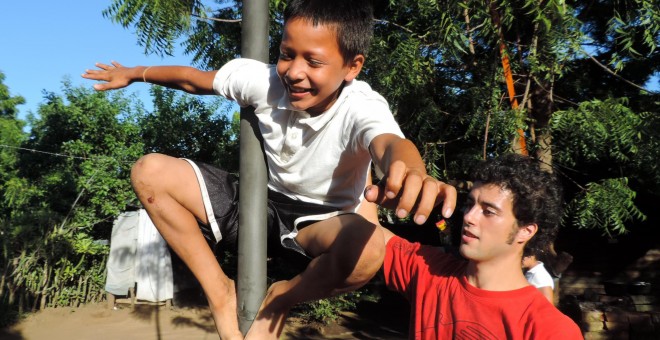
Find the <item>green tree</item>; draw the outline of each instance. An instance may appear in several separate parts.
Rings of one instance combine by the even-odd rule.
[[[128,179],[131,164],[141,155],[143,147],[139,137],[136,117],[132,113],[132,101],[119,92],[109,94],[73,87],[65,80],[63,96],[45,92],[45,103],[38,108],[39,118],[31,117],[29,137],[22,142],[11,178],[3,183],[4,207],[8,212],[3,223],[3,252],[0,257],[0,263],[5,272],[10,274],[0,287],[0,298],[3,308],[19,312],[52,306],[73,306],[86,302],[99,300],[105,280],[105,262],[108,248],[97,240],[109,239],[113,219],[129,204],[135,204],[136,200]]]
[[[157,86],[152,86],[151,91],[154,102],[154,112],[142,116],[139,120],[141,138],[145,145],[145,152],[157,152],[176,157],[184,157],[219,166],[229,171],[238,172],[238,144],[237,135],[233,128],[229,113],[237,107],[231,105],[228,101],[217,98],[210,100],[202,100],[200,96],[194,96]]]
[[[23,141],[27,138],[23,130],[25,122],[17,118],[17,106],[25,103],[25,99],[20,96],[11,96],[8,87],[2,83],[5,78],[4,74],[0,72],[0,169],[0,197],[4,198],[6,183],[12,179],[16,174],[17,169],[16,164],[18,157],[18,149]],[[0,210],[2,214],[1,219],[9,218],[5,203]]]
[[[637,183],[657,180],[657,151],[649,150],[645,145],[657,146],[658,134],[651,128],[658,125],[647,118],[658,112],[658,95],[640,89],[636,84],[644,84],[658,69],[658,45],[660,37],[657,21],[660,10],[650,1],[601,1],[596,4],[576,1],[493,1],[486,4],[480,1],[425,2],[412,0],[387,3],[381,11],[376,28],[376,38],[366,73],[369,82],[390,100],[405,131],[427,151],[426,156],[449,178],[461,178],[474,160],[510,151],[517,129],[523,129],[529,152],[553,169],[559,171],[567,184],[570,202],[567,213],[573,226],[599,229],[611,236],[626,232],[626,225],[644,219],[644,214],[635,205],[636,192],[649,189]],[[615,190],[623,200],[591,200],[589,205],[584,204],[587,199],[603,192]],[[591,160],[573,156],[576,139],[592,156]],[[507,89],[503,58],[507,56],[514,87]],[[644,165],[636,160],[644,147]],[[579,120],[572,116],[576,112],[587,114]],[[600,132],[606,127],[612,127],[605,136]],[[597,124],[587,117],[598,117]],[[605,148],[613,143],[618,149]],[[512,98],[520,105],[514,108]]]
[[[549,170],[560,171],[570,188],[570,208],[593,192],[603,180],[630,177],[634,173],[645,177],[634,181],[616,182],[631,193],[646,189],[638,184],[652,182],[657,176],[657,155],[655,150],[645,150],[646,165],[629,158],[596,157],[599,161],[561,164],[572,154],[569,133],[552,125],[560,122],[554,118],[555,113],[590,108],[589,102],[615,100],[631,110],[631,115],[645,117],[658,111],[658,94],[642,90],[638,85],[646,82],[660,68],[660,54],[656,48],[660,43],[660,11],[655,0],[613,0],[594,2],[552,0],[450,1],[376,1],[375,38],[362,77],[388,99],[403,130],[423,150],[431,172],[446,179],[463,179],[471,165],[479,159],[521,149],[517,141],[523,137],[528,151],[543,162]],[[222,1],[213,9],[200,2],[133,0],[115,0],[105,13],[110,19],[127,27],[138,26],[138,41],[144,45],[146,53],[170,53],[173,41],[182,38],[187,52],[195,56],[195,63],[204,68],[217,68],[229,59],[238,55],[239,39],[236,20],[240,20],[240,2]],[[631,220],[622,214],[617,220],[627,222],[613,229],[601,222],[606,218],[598,212],[635,210],[635,204],[625,209],[635,195],[628,195],[631,199],[620,203],[609,201],[596,202],[589,214],[569,209],[568,215],[581,215],[579,226],[595,226],[610,236],[625,232]],[[271,61],[275,58],[281,20],[279,14],[286,1],[271,1],[273,24],[271,34]],[[657,146],[657,133],[649,129],[651,125],[642,125],[638,139],[621,139],[619,144],[647,142]],[[593,134],[599,133],[588,126],[574,126],[575,130]],[[581,176],[566,170],[570,165],[578,168],[587,175]],[[611,124],[618,121],[614,113],[600,119],[609,119]],[[622,169],[631,173],[615,173],[614,169]],[[587,141],[598,136],[584,136]],[[643,214],[632,214],[637,218],[643,218]],[[602,169],[613,169],[604,175]]]
[[[6,317],[0,317],[0,326],[4,325],[7,321],[16,316],[8,307],[10,296],[14,296],[7,286],[12,270],[7,256],[12,250],[14,239],[10,222],[12,211],[9,207],[11,203],[7,190],[16,177],[17,172],[18,148],[27,137],[23,130],[25,123],[17,117],[17,106],[25,103],[24,98],[19,96],[11,96],[8,87],[3,83],[5,78],[4,74],[0,72],[0,203],[0,250],[0,315],[6,315]]]

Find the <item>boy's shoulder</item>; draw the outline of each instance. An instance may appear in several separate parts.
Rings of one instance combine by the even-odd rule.
[[[342,95],[347,100],[353,105],[374,105],[383,104],[389,106],[387,100],[378,92],[373,89],[367,82],[356,79],[347,84],[342,91]]]

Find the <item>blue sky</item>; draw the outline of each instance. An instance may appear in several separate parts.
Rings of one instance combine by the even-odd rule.
[[[69,77],[74,86],[82,85],[91,87],[94,82],[80,77],[86,68],[94,68],[94,63],[115,60],[127,66],[172,64],[181,65],[192,65],[192,56],[184,56],[180,47],[173,57],[162,58],[156,55],[145,56],[142,47],[138,46],[136,36],[133,30],[125,29],[102,16],[102,11],[111,4],[110,0],[28,1],[5,1],[0,12],[0,71],[5,74],[4,84],[9,87],[10,96],[24,96],[27,104],[19,106],[19,118],[24,119],[28,112],[36,113],[39,104],[43,102],[43,90],[60,94],[64,77]],[[136,83],[128,88],[129,92],[136,92],[148,106],[151,102],[148,92],[148,84]]]
[[[6,1],[0,12],[0,71],[5,74],[4,84],[8,86],[11,96],[21,95],[26,99],[26,104],[19,106],[19,118],[24,119],[28,112],[36,113],[39,105],[43,100],[43,90],[60,94],[64,77],[69,77],[73,85],[91,86],[93,82],[80,77],[86,68],[93,68],[95,62],[108,62],[115,60],[127,66],[144,65],[192,65],[192,57],[183,55],[181,47],[175,52],[175,56],[162,58],[155,55],[146,56],[137,42],[137,38],[132,29],[125,29],[102,16],[102,11],[111,4],[111,0],[73,0],[62,2],[61,1]],[[137,93],[145,104],[150,108],[151,100],[148,93],[148,85],[141,83],[134,83],[127,90]],[[659,88],[660,80],[656,77],[645,85],[654,91]]]

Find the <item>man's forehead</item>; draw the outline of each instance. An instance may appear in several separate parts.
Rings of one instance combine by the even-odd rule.
[[[481,194],[485,194],[489,195],[497,194],[497,196],[503,195],[506,198],[512,201],[513,199],[513,194],[510,189],[507,188],[503,185],[495,183],[489,183],[475,182],[472,188],[469,193],[470,198],[474,199],[477,192]]]

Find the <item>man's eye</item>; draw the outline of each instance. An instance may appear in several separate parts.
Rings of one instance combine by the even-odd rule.
[[[486,209],[483,211],[484,215],[495,215],[495,212],[487,209]]]
[[[290,60],[290,57],[285,53],[281,53],[280,52],[279,59],[284,60]]]

